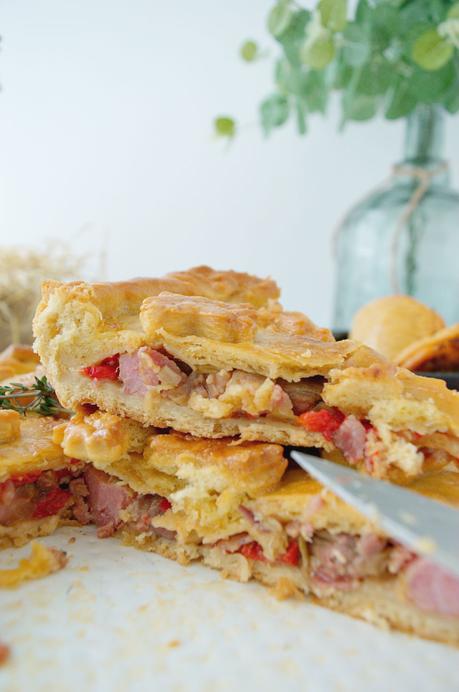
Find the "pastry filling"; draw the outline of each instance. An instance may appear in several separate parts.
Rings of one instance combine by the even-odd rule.
[[[239,553],[250,565],[263,564],[266,568],[283,566],[298,572],[306,589],[319,597],[357,588],[364,580],[377,578],[384,580],[400,576],[407,599],[423,611],[459,618],[459,579],[391,540],[372,533],[358,534],[314,529],[310,522],[311,512],[307,521],[283,521],[279,518],[260,516],[241,504],[239,511],[247,529],[205,546],[208,550],[218,551],[224,567],[224,558]],[[175,531],[157,526],[159,517],[168,513],[173,516],[176,509],[172,500],[157,494],[138,494],[121,481],[87,464],[75,460],[65,469],[35,473],[14,477],[0,485],[0,525],[11,526],[20,522],[56,516],[64,523],[73,521],[81,525],[93,523],[98,527],[98,537],[105,538],[125,529],[133,536],[159,538],[174,542],[180,540]],[[320,495],[309,506],[313,514],[321,508]],[[190,542],[205,547],[196,531]]]
[[[244,415],[249,417],[270,416],[295,421],[297,416],[313,407],[319,402],[322,385],[322,378],[310,378],[297,383],[289,383],[281,380],[275,381],[260,375],[248,373],[238,370],[223,370],[208,374],[194,372],[183,363],[177,362],[163,352],[143,346],[134,353],[117,354],[103,360],[99,363],[82,369],[81,374],[96,381],[110,380],[119,382],[124,392],[129,395],[145,395],[152,390],[180,405],[187,406],[209,417],[222,418],[237,415]]]
[[[390,467],[396,467],[408,477],[418,475],[427,465],[438,468],[445,465],[452,459],[446,452],[423,446],[421,436],[411,431],[392,431],[385,425],[375,426],[367,420],[360,420],[352,415],[346,415],[338,409],[326,406],[321,399],[323,381],[321,377],[306,378],[296,383],[291,383],[237,370],[222,370],[209,374],[194,372],[185,364],[158,350],[143,347],[133,353],[115,354],[94,365],[82,369],[81,374],[95,381],[112,381],[118,383],[125,394],[144,396],[152,392],[179,405],[188,407],[209,418],[242,417],[252,419],[263,417],[275,418],[302,426],[309,432],[323,435],[323,446],[329,449],[332,445],[342,452],[348,463],[363,468],[368,474],[384,477]]]

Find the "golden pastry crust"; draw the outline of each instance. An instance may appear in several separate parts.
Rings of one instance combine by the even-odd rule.
[[[164,348],[175,357],[180,359],[197,371],[207,372],[223,369],[237,369],[275,379],[282,378],[288,381],[298,381],[303,378],[327,374],[331,369],[344,365],[346,358],[359,348],[359,344],[349,341],[322,341],[313,336],[304,334],[298,335],[286,334],[264,329],[257,330],[252,340],[238,343],[234,343],[193,335],[179,337],[160,328],[150,335],[151,341]],[[142,314],[140,319],[144,322]]]
[[[37,308],[36,319],[52,300],[58,301],[62,306],[74,300],[86,305],[95,307],[101,314],[102,322],[105,318],[107,328],[115,328],[127,321],[136,319],[141,305],[145,299],[165,291],[187,296],[199,295],[212,299],[233,302],[246,302],[260,308],[270,300],[278,299],[280,293],[276,283],[270,279],[261,279],[248,274],[231,271],[218,271],[202,266],[185,271],[168,274],[161,278],[140,278],[127,281],[100,283],[71,282],[65,283],[54,281],[45,281],[42,291],[42,300]]]
[[[430,308],[410,296],[402,295],[394,295],[377,299],[369,303],[360,309],[354,317],[350,334],[351,338],[362,342],[378,351],[391,360],[395,360],[399,352],[412,343],[424,337],[429,336],[445,326],[444,322],[440,315]]]
[[[120,478],[138,492],[146,493],[163,491],[165,482],[170,481],[169,488],[176,488],[184,466],[189,467],[188,474],[198,481],[201,473],[210,472],[215,487],[232,486],[239,491],[255,496],[276,485],[280,480],[287,466],[282,447],[278,445],[253,442],[237,443],[231,440],[199,439],[176,433],[161,434],[152,429],[146,429],[135,422],[106,413],[98,412],[86,415],[80,413],[57,428],[54,435],[55,442],[61,444],[65,455],[93,463],[97,468]]]
[[[365,368],[348,367],[341,370],[336,369],[330,372],[328,381],[323,390],[323,398],[325,402],[360,417],[365,417],[375,424],[383,422],[395,430],[411,430],[420,434],[430,434],[437,431],[459,436],[459,393],[449,390],[443,380],[418,376],[404,369],[381,363]]]
[[[31,372],[35,370],[39,363],[39,357],[33,351],[32,346],[22,345],[9,345],[4,351],[0,353],[0,382],[15,376]]]
[[[8,416],[0,417],[0,429],[3,433],[4,442],[0,444],[0,483],[12,477],[19,476],[32,472],[63,468],[68,462],[61,447],[53,442],[53,432],[56,426],[60,425],[62,421],[49,417],[44,417],[34,414],[29,414],[18,419],[19,414],[11,411],[2,411]],[[16,427],[11,435],[11,422]]]
[[[377,525],[325,488],[317,481],[298,468],[287,471],[278,486],[270,492],[252,501],[249,505],[255,512],[265,516],[281,517],[283,521],[305,521],[315,530],[326,530],[332,533],[347,532],[353,534],[372,532],[380,535],[384,535]],[[459,509],[459,473],[445,469],[411,480],[405,487],[421,494]]]
[[[396,355],[395,362],[400,365],[411,370],[422,371],[455,371],[459,370],[459,323],[450,327],[438,331],[434,334],[418,340],[410,344]]]
[[[257,311],[248,304],[233,304],[220,301],[212,301],[201,297],[183,296],[163,291],[160,295],[148,298],[143,302],[140,313],[142,325],[148,336],[154,336],[158,329],[163,329],[177,337],[185,337],[191,334],[202,337],[225,342],[243,342],[252,341],[257,327]]]

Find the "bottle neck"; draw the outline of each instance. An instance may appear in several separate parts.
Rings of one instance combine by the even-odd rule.
[[[433,170],[444,162],[444,114],[438,106],[425,104],[419,104],[408,117],[405,132],[403,166],[410,166]],[[448,171],[436,175],[432,180],[433,185],[443,184],[448,183]]]
[[[444,115],[438,107],[433,105],[421,104],[408,116],[405,135],[404,154],[404,160],[415,165],[425,165],[431,163],[437,163],[443,159],[444,145]]]

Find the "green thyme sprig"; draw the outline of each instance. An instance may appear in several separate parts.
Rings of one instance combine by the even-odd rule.
[[[39,378],[35,377],[35,381],[33,385],[29,386],[19,383],[13,382],[9,385],[0,386],[0,410],[11,410],[16,411],[24,415],[28,412],[33,412],[45,416],[51,416],[65,414],[70,414],[71,412],[60,405],[53,389],[47,380],[46,376]],[[21,404],[22,400],[32,398],[31,401]]]

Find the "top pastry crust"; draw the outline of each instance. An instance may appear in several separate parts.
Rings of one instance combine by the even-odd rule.
[[[4,351],[0,353],[0,382],[15,376],[25,374],[34,371],[39,363],[39,357],[33,351],[32,346],[22,345],[9,345]]]
[[[205,266],[199,266],[186,271],[167,274],[161,278],[138,278],[127,281],[102,283],[68,282],[46,281],[43,286],[42,300],[37,309],[38,317],[50,301],[58,301],[63,306],[72,301],[77,301],[97,309],[108,328],[120,327],[138,316],[140,306],[146,298],[167,291],[186,296],[200,295],[212,299],[231,302],[246,302],[256,307],[260,307],[279,297],[280,292],[275,282],[270,279],[262,279],[248,274],[231,271],[217,271]]]
[[[244,305],[231,305],[198,297],[188,298],[165,292],[146,300],[141,307],[140,320],[150,344],[163,347],[197,371],[228,369],[238,369],[272,378],[283,378],[290,381],[297,381],[302,378],[325,373],[331,368],[343,364],[345,360],[360,345],[349,341],[336,342],[328,338],[328,334],[305,319],[301,325],[301,333],[295,333],[298,320],[290,322],[285,318],[282,324],[282,314],[275,313],[272,325],[263,313],[259,320],[257,312]]]
[[[65,466],[68,462],[61,447],[53,441],[53,433],[56,426],[60,425],[62,421],[49,417],[44,417],[34,414],[29,414],[25,417],[14,411],[2,410],[0,414],[0,483],[12,478],[26,474],[61,468]]]

